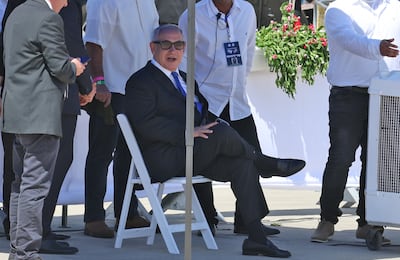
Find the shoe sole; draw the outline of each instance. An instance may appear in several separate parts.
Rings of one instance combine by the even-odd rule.
[[[328,242],[331,238],[333,236],[330,236],[325,239],[315,238],[311,238],[311,242],[320,243],[324,243]]]
[[[85,235],[98,238],[114,238],[114,233],[111,237],[111,235],[107,236],[109,235],[101,235],[85,230],[84,233]]]
[[[381,244],[381,246],[386,246],[391,245],[391,241],[389,240],[385,240],[387,241],[383,240]],[[356,237],[357,239],[366,240],[366,238]],[[385,239],[387,238],[382,238]]]
[[[78,253],[76,252],[80,252],[78,250],[70,251],[66,252],[68,251],[59,251],[43,250],[39,250],[39,253],[44,254],[48,254],[63,255],[72,255]]]
[[[243,250],[245,251],[242,251],[242,255],[257,256],[265,256],[279,258],[289,258],[291,255],[290,254],[286,256],[272,255],[260,252],[247,251]]]

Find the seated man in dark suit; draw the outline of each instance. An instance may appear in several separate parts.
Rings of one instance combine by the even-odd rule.
[[[161,26],[155,30],[150,46],[153,54],[153,60],[148,62],[146,66],[131,76],[126,85],[126,113],[138,140],[145,161],[152,179],[156,181],[164,181],[172,177],[185,175],[185,123],[186,119],[185,102],[185,74],[178,71],[185,47],[181,30],[175,25],[168,24]],[[196,87],[194,105],[194,153],[193,175],[201,174],[213,180],[226,182],[230,180],[232,189],[238,201],[239,208],[249,232],[248,237],[243,244],[243,255],[262,255],[276,257],[290,257],[290,252],[278,249],[265,235],[261,221],[269,212],[259,181],[259,171],[262,177],[270,177],[275,174],[290,175],[304,167],[304,161],[294,163],[297,167],[276,172],[276,158],[272,158],[259,153],[250,145],[232,128],[225,123],[207,122],[207,102]],[[302,166],[298,170],[298,163]]]

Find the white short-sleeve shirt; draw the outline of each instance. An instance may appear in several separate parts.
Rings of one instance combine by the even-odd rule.
[[[116,93],[125,94],[125,86],[127,81],[132,74],[144,66],[152,56],[149,44],[151,40],[153,30],[158,26],[159,17],[153,0],[88,0],[87,5],[87,21],[84,41],[94,43],[100,45],[103,50],[103,66],[105,81],[106,85],[111,92]]]

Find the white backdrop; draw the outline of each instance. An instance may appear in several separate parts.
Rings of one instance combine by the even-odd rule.
[[[329,85],[325,77],[318,75],[313,86],[306,85],[300,81],[297,82],[297,93],[294,99],[289,98],[284,92],[275,86],[275,74],[270,72],[265,63],[262,52],[256,51],[253,68],[248,80],[248,94],[256,124],[262,151],[268,155],[284,158],[296,158],[303,159],[308,163],[302,171],[288,178],[281,178],[275,177],[271,179],[261,180],[264,185],[273,186],[291,186],[320,189],[322,181],[322,176],[328,154],[329,144],[328,107]],[[359,174],[361,166],[358,150],[355,162],[350,170],[347,186],[358,186]]]
[[[328,129],[328,103],[329,87],[325,78],[321,76],[317,77],[314,86],[309,86],[298,82],[296,99],[292,99],[275,87],[274,74],[268,71],[262,56],[256,56],[253,70],[248,79],[248,94],[256,124],[261,145],[263,152],[269,155],[284,158],[297,158],[304,159],[307,163],[306,167],[300,172],[288,178],[275,177],[270,179],[261,179],[262,185],[273,187],[298,187],[315,189],[319,190],[322,182],[322,175],[325,165],[329,148]],[[65,179],[58,202],[60,204],[79,204],[84,202],[84,168],[88,144],[88,115],[83,111],[78,120],[74,143],[74,161]],[[360,168],[359,153],[350,171],[347,186],[358,186],[358,177]],[[111,201],[113,193],[112,164],[109,169],[107,191],[105,201]],[[3,151],[0,150],[0,170],[3,166]],[[171,187],[166,192],[181,188]],[[261,55],[258,51],[255,55]]]

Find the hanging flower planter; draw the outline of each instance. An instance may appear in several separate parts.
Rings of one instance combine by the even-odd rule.
[[[289,97],[294,98],[296,93],[296,82],[298,78],[310,85],[313,85],[315,76],[320,73],[325,74],[327,69],[329,58],[329,54],[327,44],[326,34],[322,27],[315,29],[312,24],[309,25],[301,24],[299,16],[295,15],[294,9],[292,3],[284,2],[280,8],[282,15],[281,22],[271,21],[269,26],[260,28],[257,32],[256,41],[256,45],[263,50],[266,61],[270,70],[276,73],[276,78],[275,82],[277,87],[282,89]]]

